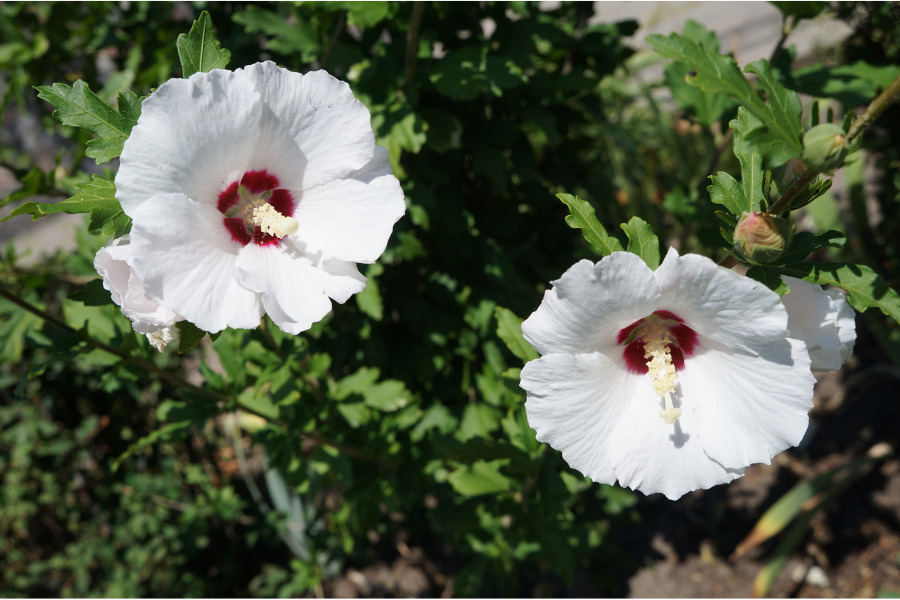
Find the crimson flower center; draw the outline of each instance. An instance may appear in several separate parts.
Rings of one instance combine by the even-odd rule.
[[[684,323],[683,319],[669,311],[659,310],[646,317],[637,321],[619,331],[617,335],[617,343],[625,345],[623,353],[627,368],[634,373],[646,374],[648,370],[645,348],[648,336],[656,332],[668,333],[668,344],[672,357],[672,361],[676,370],[682,370],[684,366],[684,360],[693,354],[697,341],[697,333]]]
[[[279,179],[274,175],[265,170],[245,172],[239,181],[232,182],[218,197],[217,208],[224,216],[223,223],[233,240],[243,245],[253,242],[259,245],[268,245],[277,244],[279,240],[297,230],[297,222],[292,217],[296,203],[287,189],[281,189]]]

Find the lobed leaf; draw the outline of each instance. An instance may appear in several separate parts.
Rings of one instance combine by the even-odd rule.
[[[752,210],[752,203],[744,194],[743,186],[729,174],[725,172],[720,172],[710,177],[712,184],[707,187],[712,202],[724,206],[735,217],[739,219],[743,213]]]
[[[624,251],[622,244],[615,238],[609,235],[597,219],[594,208],[588,202],[570,194],[557,194],[558,198],[569,208],[570,213],[565,220],[572,229],[581,229],[585,239],[602,257],[617,251]]]
[[[767,133],[761,128],[747,135],[748,142],[764,139],[768,151],[763,152],[767,157],[770,166],[778,166],[801,154],[803,149],[802,141],[803,131],[801,123],[802,109],[798,95],[785,87],[775,79],[770,63],[763,58],[746,66],[745,71],[756,74],[768,97],[768,113],[764,115],[755,115],[763,120]]]
[[[175,42],[182,68],[183,77],[187,78],[198,72],[208,72],[214,69],[224,68],[231,60],[231,52],[222,48],[213,31],[210,15],[207,11],[202,11],[199,17],[193,24],[188,34],[180,34]]]
[[[644,221],[637,217],[632,217],[628,222],[621,225],[629,240],[627,248],[627,251],[640,256],[649,267],[654,270],[660,265],[660,251],[659,240],[649,225]]]
[[[764,193],[764,175],[762,155],[754,151],[752,144],[748,142],[747,137],[751,132],[763,126],[762,122],[755,116],[743,107],[739,107],[736,118],[728,124],[734,129],[733,150],[741,165],[741,185],[745,201],[749,201],[750,210],[756,211],[763,210],[766,203]]]
[[[848,292],[848,301],[858,312],[863,312],[868,308],[877,308],[900,324],[900,295],[874,270],[864,265],[809,262],[803,262],[794,265],[774,267],[770,266],[764,268],[774,270],[779,273],[821,285],[832,285]]]
[[[125,141],[128,137],[140,114],[140,106],[141,98],[130,92],[119,94],[119,110],[114,109],[92,92],[84,81],[78,80],[71,86],[57,82],[50,86],[37,86],[38,97],[50,102],[56,109],[51,115],[65,125],[82,128],[98,136],[98,139],[90,140],[86,146],[86,154],[101,165],[120,155]]]
[[[128,232],[131,220],[124,212],[115,196],[116,189],[113,182],[94,175],[92,181],[75,185],[79,192],[68,199],[55,203],[40,203],[32,201],[26,202],[15,209],[4,220],[21,215],[29,214],[35,220],[50,214],[61,213],[76,214],[89,213],[88,231],[95,234],[99,233],[118,237]]]
[[[747,70],[756,74],[769,97],[769,106],[756,93],[732,57],[720,54],[717,50],[672,32],[668,37],[656,34],[649,36],[646,41],[656,51],[663,56],[681,61],[689,67],[690,73],[685,81],[709,93],[728,93],[735,97],[742,106],[762,122],[763,127],[754,131],[748,139],[771,166],[777,166],[802,153],[802,129],[800,123],[799,100],[794,92],[790,92],[774,79],[769,61],[761,60],[748,66]]]

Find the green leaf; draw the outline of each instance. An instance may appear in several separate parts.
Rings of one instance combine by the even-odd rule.
[[[739,219],[744,212],[749,212],[752,207],[751,202],[745,197],[742,185],[726,172],[720,172],[715,175],[710,177],[712,184],[707,187],[712,202],[723,205],[732,215]]]
[[[576,196],[562,193],[556,195],[569,209],[570,213],[565,220],[572,229],[581,229],[585,240],[602,256],[606,256],[616,251],[624,251],[622,244],[615,238],[609,235],[597,219],[594,208],[586,201]]]
[[[665,70],[666,83],[671,91],[675,102],[682,108],[694,114],[699,122],[705,125],[710,125],[718,121],[726,111],[733,109],[736,104],[728,94],[722,93],[709,93],[687,83],[686,79],[690,71],[689,67],[683,63],[673,62],[668,65]]]
[[[481,460],[475,462],[469,467],[464,467],[453,472],[448,476],[448,480],[458,494],[469,497],[480,495],[497,493],[511,489],[511,480],[500,472],[500,468],[509,462],[507,458],[488,462]]]
[[[266,382],[262,382],[254,388],[249,388],[237,396],[236,400],[239,405],[256,414],[272,420],[279,418],[280,414],[280,410],[271,399],[271,386]]]
[[[463,442],[476,437],[481,437],[487,439],[492,438],[492,432],[498,428],[501,416],[499,412],[494,408],[484,403],[470,403],[466,405],[460,425],[456,432],[456,438]]]
[[[41,194],[43,192],[51,192],[53,186],[50,179],[39,167],[35,167],[19,179],[24,186],[0,200],[0,207],[8,205],[33,196]]]
[[[660,253],[659,240],[649,225],[644,221],[637,217],[633,217],[626,223],[621,225],[629,240],[627,248],[627,251],[640,256],[649,267],[654,270],[660,265]]]
[[[762,122],[764,127],[754,133],[753,141],[774,167],[802,153],[801,128],[799,118],[799,100],[795,93],[789,91],[774,80],[769,63],[762,59],[747,68],[758,75],[761,83],[768,93],[771,107],[758,96],[731,56],[720,55],[716,49],[707,47],[685,37],[672,33],[667,37],[657,34],[649,35],[646,40],[651,47],[663,56],[685,62],[692,75],[687,78],[688,83],[696,86],[708,93],[728,93]]]
[[[838,287],[848,292],[848,301],[858,312],[863,312],[868,308],[877,308],[900,324],[900,295],[888,285],[886,281],[872,269],[864,265],[808,262],[785,267],[776,267],[781,273],[813,283]]]
[[[504,343],[514,355],[526,363],[541,356],[524,338],[522,332],[521,325],[523,320],[519,318],[510,310],[502,307],[496,307],[494,314],[497,321],[497,335]]]
[[[65,125],[82,128],[98,136],[98,139],[90,140],[86,146],[86,154],[100,164],[105,163],[120,155],[125,141],[128,137],[140,114],[140,99],[130,91],[119,95],[119,111],[114,109],[92,92],[84,81],[78,80],[71,87],[61,83],[56,83],[51,86],[37,86],[38,97],[50,102],[56,109],[51,115]]]
[[[179,342],[178,353],[182,354],[196,347],[200,341],[207,333],[189,321],[184,320],[176,323],[176,326],[179,331]]]
[[[397,380],[385,380],[371,387],[364,392],[365,405],[374,408],[383,412],[394,412],[404,407],[409,403],[410,395],[403,383]]]
[[[118,237],[128,232],[131,220],[123,211],[115,195],[116,188],[113,182],[94,175],[91,182],[76,184],[79,193],[66,200],[56,203],[40,203],[31,201],[24,203],[12,211],[9,216],[0,221],[4,221],[16,216],[28,214],[35,220],[47,215],[64,212],[70,214],[90,213],[88,231],[95,234],[99,233]]]
[[[745,201],[749,201],[750,210],[756,211],[764,210],[765,200],[763,185],[764,185],[764,175],[762,155],[754,151],[747,141],[746,137],[750,132],[763,126],[762,122],[751,113],[742,107],[739,107],[736,118],[728,124],[734,129],[733,150],[741,165],[741,185]]]
[[[378,284],[375,278],[383,272],[383,267],[380,263],[376,263],[369,266],[366,272],[367,281],[365,288],[354,296],[357,306],[361,312],[376,321],[381,321],[383,317],[383,303]]]
[[[316,29],[311,21],[301,19],[293,23],[277,13],[261,8],[255,5],[249,5],[245,10],[235,13],[233,20],[244,27],[247,33],[260,33],[270,37],[267,44],[269,50],[274,53],[286,55],[299,55],[300,60],[304,62],[312,62],[318,58],[320,50]]]
[[[93,279],[71,294],[70,298],[81,302],[87,306],[100,306],[113,304],[110,292],[104,288],[102,279]]]
[[[187,78],[198,72],[208,72],[214,69],[224,68],[231,60],[231,52],[222,48],[213,31],[210,15],[204,10],[193,24],[188,34],[180,34],[175,42],[182,68],[183,77]]]
[[[767,156],[767,164],[774,167],[783,164],[791,158],[801,155],[803,148],[802,142],[803,130],[801,122],[802,109],[798,94],[784,87],[775,77],[769,62],[763,58],[746,66],[744,71],[756,74],[768,97],[768,115],[755,115],[763,121],[765,129],[760,128],[746,134],[748,142],[764,142]]]
[[[773,268],[758,265],[754,265],[748,269],[746,276],[762,283],[781,296],[786,295],[789,291],[789,287],[783,280],[779,271]]]
[[[789,265],[802,262],[813,252],[819,249],[827,247],[843,248],[846,242],[846,236],[840,231],[830,230],[818,233],[800,232],[794,236],[788,249],[778,260],[775,264],[782,265]]]

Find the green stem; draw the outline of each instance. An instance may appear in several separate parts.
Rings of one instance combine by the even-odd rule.
[[[420,0],[414,3],[407,40],[405,67],[405,73],[403,87],[405,88],[411,83],[415,69],[419,33],[424,6],[424,2]]]
[[[847,143],[849,144],[877,119],[900,94],[900,75],[895,80],[884,89],[856,119],[851,126],[847,136]],[[807,170],[789,187],[773,206],[770,212],[776,216],[789,211],[791,203],[798,194],[807,189],[810,184],[817,178],[820,172],[813,170]],[[722,267],[729,268],[737,265],[738,261],[731,256],[727,256],[718,263]]]
[[[225,405],[232,405],[232,398],[214,391],[197,386],[143,358],[129,355],[115,347],[99,341],[73,328],[58,318],[10,293],[6,288],[0,288],[0,296],[54,326],[78,338],[91,346],[119,357],[181,388],[209,398]],[[347,455],[374,463],[386,469],[396,468],[394,464],[379,457],[371,455],[361,450],[330,439],[316,432],[300,433],[300,436],[316,444],[330,446]],[[268,421],[272,419],[241,404],[242,411],[254,414]],[[286,427],[284,423],[279,424]]]

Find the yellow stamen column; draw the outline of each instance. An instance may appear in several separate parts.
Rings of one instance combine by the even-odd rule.
[[[676,371],[673,363],[669,344],[672,340],[668,330],[660,327],[654,327],[644,335],[645,355],[647,360],[648,374],[653,378],[653,389],[664,401],[664,408],[658,415],[668,424],[673,424],[681,415],[681,409],[673,406],[672,395],[675,389]]]
[[[280,239],[297,231],[299,227],[298,223],[294,218],[285,216],[280,213],[264,200],[258,199],[251,199],[242,209],[242,213],[249,224],[259,226],[263,232],[274,236]]]

